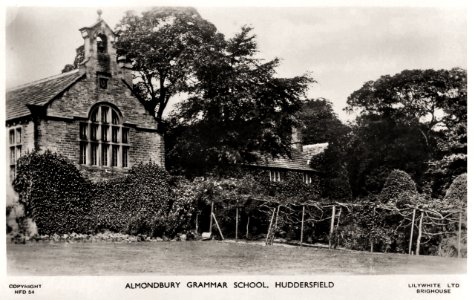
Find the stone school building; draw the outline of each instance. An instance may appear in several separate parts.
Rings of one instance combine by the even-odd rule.
[[[63,155],[73,161],[92,179],[107,178],[124,172],[134,164],[152,161],[164,167],[164,138],[158,131],[158,125],[154,118],[131,92],[132,78],[130,67],[121,56],[118,60],[114,43],[116,35],[100,17],[94,25],[79,30],[84,40],[84,59],[75,70],[26,84],[7,91],[6,98],[6,117],[8,166],[12,180],[15,176],[17,160],[20,156],[34,150],[44,151],[48,149]]]

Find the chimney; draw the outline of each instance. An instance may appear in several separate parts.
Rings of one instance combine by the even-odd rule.
[[[302,135],[302,131],[300,127],[292,127],[291,142],[291,148],[298,151],[299,153],[303,152]]]

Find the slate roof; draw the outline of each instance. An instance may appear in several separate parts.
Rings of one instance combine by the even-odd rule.
[[[16,118],[28,116],[31,112],[26,105],[44,105],[62,92],[82,77],[85,73],[77,69],[72,71],[43,79],[7,90],[6,97],[6,121],[11,120]]]
[[[312,156],[324,151],[328,145],[328,143],[319,144],[309,145],[303,146],[304,150],[303,152],[295,151],[297,150],[292,151],[292,158],[285,157],[281,157],[273,158],[269,156],[261,156],[256,163],[253,164],[253,166],[281,169],[300,171],[316,172],[317,171],[309,166],[310,160]]]

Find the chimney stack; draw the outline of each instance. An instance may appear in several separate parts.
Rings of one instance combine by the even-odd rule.
[[[291,142],[291,148],[298,151],[299,153],[303,152],[302,135],[302,131],[300,127],[292,127]]]

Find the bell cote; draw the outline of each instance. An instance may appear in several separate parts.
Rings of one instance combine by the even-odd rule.
[[[88,75],[94,75],[100,73],[113,75],[117,74],[117,58],[115,46],[114,46],[117,36],[105,21],[101,18],[102,11],[98,9],[98,20],[91,26],[79,29],[84,40],[84,60],[80,65],[87,70]]]

